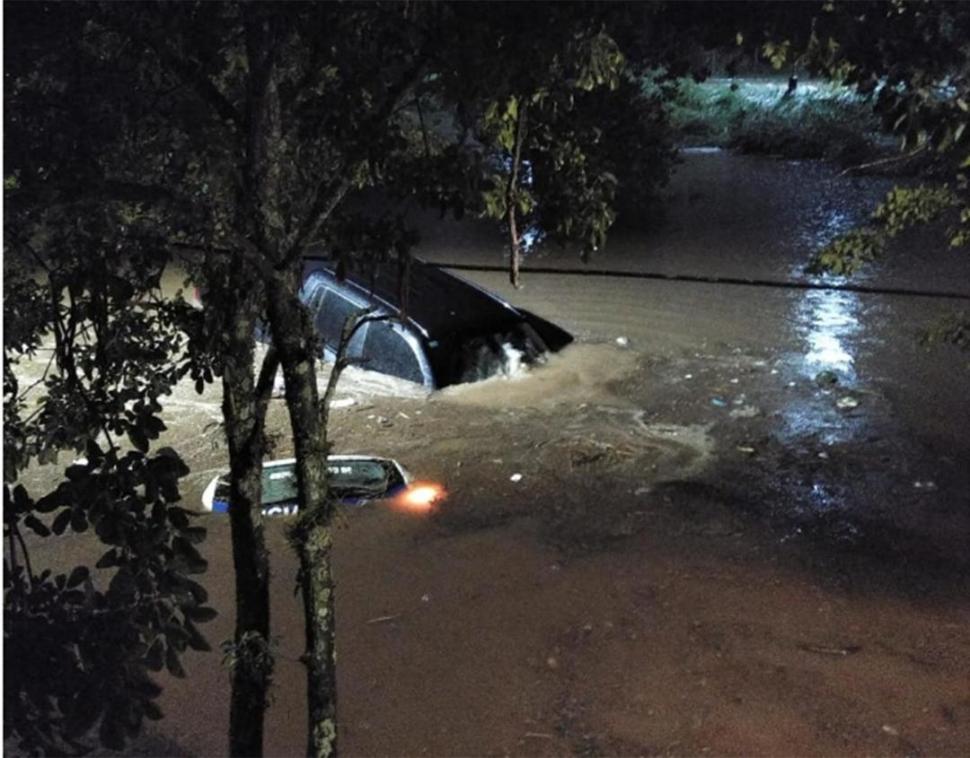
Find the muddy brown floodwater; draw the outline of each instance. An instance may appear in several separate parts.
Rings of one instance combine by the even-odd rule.
[[[331,434],[337,450],[395,456],[419,477],[444,483],[449,495],[428,515],[405,514],[382,502],[343,511],[336,549],[341,750],[346,755],[967,755],[970,751],[970,447],[966,357],[922,350],[916,333],[961,300],[573,275],[525,275],[525,289],[512,291],[500,273],[462,273],[575,332],[579,342],[529,374],[457,387],[427,396],[413,387],[352,370],[342,381]],[[687,155],[672,186],[667,223],[654,233],[622,233],[590,265],[613,270],[797,280],[814,247],[861,219],[888,184],[879,180],[839,177],[831,167],[696,151]],[[214,652],[189,656],[186,680],[165,680],[162,720],[132,749],[133,754],[225,754],[228,678]],[[269,531],[273,565],[273,628],[279,644],[273,703],[267,715],[267,755],[302,755],[305,725],[300,609],[293,593],[295,562],[284,539],[284,521],[274,521]],[[199,398],[186,386],[168,400],[168,437],[193,465],[185,496],[194,504],[211,474],[225,466],[217,389]],[[863,277],[868,285],[970,292],[968,262],[926,234],[907,239]],[[501,240],[482,225],[426,224],[422,255],[439,263],[501,262]],[[233,580],[226,518],[201,516],[208,529],[206,585],[221,616],[206,627],[214,644],[231,635]],[[38,560],[66,562],[94,554],[93,543],[80,539],[37,546]],[[277,457],[291,453],[285,410],[277,399],[268,418]],[[579,269],[570,253],[552,250],[527,263]]]

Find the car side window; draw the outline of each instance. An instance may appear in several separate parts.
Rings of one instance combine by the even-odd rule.
[[[384,373],[422,384],[424,380],[418,358],[409,342],[386,322],[373,322],[368,325],[364,345],[362,367],[368,370]]]
[[[323,340],[330,348],[335,350],[338,346],[341,333],[347,318],[361,313],[364,309],[357,306],[338,292],[329,288],[321,288],[324,294],[316,314],[316,326]]]
[[[318,308],[326,292],[326,287],[321,284],[317,284],[312,290],[312,292],[306,302],[307,308],[311,313],[316,314]]]

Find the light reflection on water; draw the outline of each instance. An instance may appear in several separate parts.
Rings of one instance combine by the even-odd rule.
[[[806,342],[807,351],[803,359],[802,372],[813,379],[821,371],[835,371],[841,380],[855,380],[856,376],[853,344],[860,333],[858,293],[844,291],[808,290],[798,305],[797,318],[799,328]]]
[[[802,343],[801,349],[788,356],[790,374],[789,394],[782,413],[784,421],[782,436],[795,444],[814,438],[814,444],[825,447],[845,442],[860,432],[868,416],[858,412],[840,410],[837,406],[838,397],[857,383],[856,365],[858,344],[863,331],[859,318],[861,306],[857,293],[833,290],[806,290],[794,306],[795,329]],[[837,381],[833,384],[819,376],[823,372],[831,372]]]
[[[831,492],[828,487],[823,484],[817,482],[812,485],[810,495],[810,501],[814,511],[819,512],[826,512],[838,506],[838,500]]]
[[[853,227],[856,222],[854,215],[839,207],[828,207],[828,202],[837,202],[834,200],[829,200],[820,206],[805,214],[804,221],[804,226],[798,236],[800,242],[805,248],[818,250],[830,244],[838,237]]]
[[[820,462],[828,459],[830,447],[844,443],[858,435],[867,419],[866,415],[840,410],[837,405],[838,397],[857,382],[856,362],[858,346],[863,330],[860,320],[861,305],[858,293],[836,290],[806,290],[794,306],[796,331],[802,342],[801,349],[790,356],[790,367],[798,381],[789,383],[791,393],[783,411],[785,437],[794,444],[806,446],[805,455],[819,461],[815,479],[796,507],[805,518],[826,517],[850,507],[840,488],[832,485],[830,465]],[[832,372],[836,381],[818,376],[823,372]]]

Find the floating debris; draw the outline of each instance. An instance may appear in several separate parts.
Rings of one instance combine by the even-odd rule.
[[[823,646],[804,643],[799,643],[798,648],[804,651],[818,654],[844,657],[861,651],[862,647],[858,645],[849,645],[840,647],[834,646]]]
[[[733,418],[752,418],[756,417],[760,414],[760,410],[754,406],[744,406],[744,407],[732,409],[729,414]]]
[[[625,348],[629,346],[629,340],[626,336],[617,337],[615,341],[618,346]]]
[[[395,620],[400,617],[400,614],[389,615],[381,616],[370,619],[365,622],[367,624],[373,624],[386,623]]]
[[[857,408],[861,403],[858,398],[851,396],[843,396],[837,400],[836,407],[843,410],[849,410]]]
[[[727,401],[720,397],[713,397],[710,402],[712,406],[719,407],[727,407],[728,404]]]
[[[518,483],[519,482],[523,479],[523,475],[520,473],[515,473],[511,475],[509,480],[514,483]]]

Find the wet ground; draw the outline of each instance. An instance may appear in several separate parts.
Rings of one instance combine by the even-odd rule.
[[[428,516],[402,512],[382,503],[346,511],[336,543],[341,736],[347,755],[729,755],[965,755],[970,748],[970,449],[967,357],[920,348],[917,333],[963,300],[527,272],[524,290],[513,291],[498,272],[462,273],[575,332],[579,342],[528,375],[457,387],[427,397],[415,388],[351,370],[341,384],[332,435],[338,451],[394,455],[419,477],[444,483],[449,496]],[[841,177],[831,168],[698,151],[688,155],[673,185],[666,224],[652,234],[625,232],[590,264],[601,269],[797,281],[814,247],[861,218],[887,185],[879,180]],[[137,748],[144,754],[222,754],[225,750],[227,675],[214,654],[188,660],[189,679],[167,682],[162,702],[168,716]],[[304,718],[299,608],[292,592],[295,565],[277,521],[271,530],[274,570],[274,628],[280,639],[275,701],[268,714],[267,753],[275,756],[303,753]],[[868,285],[970,292],[968,260],[923,233],[906,239],[863,278]],[[225,464],[216,392],[199,397],[186,387],[167,403],[171,437],[194,466],[185,495],[194,503],[208,479]],[[481,225],[445,223],[426,229],[422,255],[441,262],[496,264],[502,241]],[[210,592],[222,615],[207,628],[214,643],[231,634],[232,564],[225,518],[207,515]],[[290,453],[285,409],[276,400],[268,418],[279,458]],[[581,268],[571,252],[552,250],[529,260],[532,265]],[[66,553],[61,544],[37,547],[65,561],[94,549],[80,539]]]

